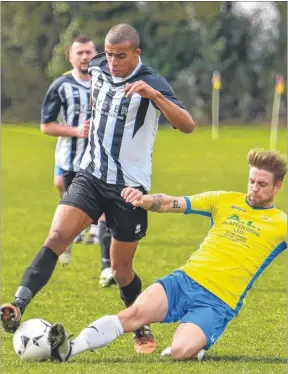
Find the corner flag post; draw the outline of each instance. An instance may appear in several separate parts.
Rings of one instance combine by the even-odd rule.
[[[212,92],[212,138],[213,140],[217,140],[219,136],[219,93],[221,86],[221,77],[219,72],[218,71],[214,71],[213,73],[212,80],[213,91]]]
[[[275,88],[274,93],[274,97],[272,113],[271,127],[270,134],[270,149],[275,149],[277,144],[278,128],[279,118],[280,106],[281,96],[284,92],[285,88],[284,81],[284,79],[282,75],[277,75],[276,78]]]

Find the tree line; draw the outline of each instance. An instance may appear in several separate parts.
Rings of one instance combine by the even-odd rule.
[[[287,2],[270,2],[278,15],[273,22],[273,27],[263,27],[263,13],[245,14],[238,11],[233,2],[71,2],[34,2],[3,2],[1,6],[2,44],[1,68],[2,93],[1,97],[2,113],[2,121],[12,123],[39,122],[42,101],[49,84],[57,77],[70,68],[66,58],[66,46],[73,37],[84,35],[93,39],[99,52],[103,51],[104,38],[108,30],[117,23],[131,23],[139,32],[141,40],[142,58],[144,63],[151,66],[160,74],[166,77],[180,98],[196,120],[205,123],[211,123],[211,78],[214,70],[219,71],[222,77],[222,88],[220,96],[220,120],[228,120],[235,119],[240,121],[267,120],[271,113],[276,74],[283,74],[286,81],[287,75]],[[286,100],[282,100],[282,116],[286,115]]]

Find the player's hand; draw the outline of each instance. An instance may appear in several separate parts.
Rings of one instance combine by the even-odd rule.
[[[135,207],[139,207],[148,210],[150,209],[153,202],[151,195],[145,195],[139,190],[135,188],[131,187],[127,187],[122,190],[121,195],[124,200],[129,203],[130,203]]]
[[[90,124],[90,120],[85,120],[83,124],[78,127],[78,137],[83,138],[88,138],[89,134]]]
[[[134,203],[142,199],[143,195],[143,193],[139,190],[135,188],[131,187],[127,187],[123,189],[121,193],[121,197],[127,202],[132,203],[134,206]]]
[[[126,84],[125,89],[124,87],[125,95],[126,97],[130,97],[134,94],[136,93],[143,97],[143,98],[147,98],[152,100],[156,99],[156,98],[159,93],[159,92],[143,81],[141,80],[132,83]]]

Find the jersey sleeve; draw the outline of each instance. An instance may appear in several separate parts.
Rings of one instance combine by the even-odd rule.
[[[164,77],[156,76],[157,77],[154,76],[152,80],[147,84],[149,84],[154,88],[158,90],[164,97],[175,104],[182,109],[185,109],[184,104],[183,106],[182,102],[177,99],[174,92],[172,88]],[[159,110],[159,109],[156,104],[152,101],[153,106],[157,109]]]
[[[63,103],[63,98],[60,97],[59,90],[60,87],[59,82],[55,81],[57,82],[52,83],[47,92],[42,105],[41,112],[41,123],[57,122],[56,121],[58,116],[62,105]]]
[[[210,217],[214,215],[217,209],[217,207],[219,203],[219,199],[223,191],[215,191],[211,192],[207,192],[190,196],[183,196],[186,201],[187,207],[185,212],[184,213],[185,215],[192,214],[197,214],[205,216]]]

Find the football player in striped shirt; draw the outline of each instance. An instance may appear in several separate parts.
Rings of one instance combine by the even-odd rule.
[[[55,154],[55,158],[54,181],[62,198],[64,191],[68,188],[76,174],[80,169],[80,163],[88,143],[88,136],[91,116],[90,89],[91,77],[88,73],[88,65],[91,60],[97,53],[96,48],[92,40],[81,36],[74,39],[71,43],[68,49],[68,59],[74,69],[67,72],[53,82],[49,88],[43,102],[41,116],[41,131],[50,136],[58,136]],[[98,225],[91,224],[88,237],[85,243],[94,243],[99,229],[99,242],[101,248],[102,266],[99,284],[103,287],[111,285],[114,281],[110,265],[110,252],[111,232],[106,228],[105,218],[101,217]],[[69,245],[65,252],[59,257],[59,261],[65,265],[70,263],[72,254],[72,245]],[[82,232],[75,238],[74,242],[78,243],[83,240],[84,233]]]
[[[120,289],[120,296],[127,307],[133,304],[142,289],[141,279],[133,269],[133,259],[139,241],[146,235],[147,225],[147,212],[124,201],[120,194],[124,187],[136,187],[144,193],[149,192],[151,181],[151,169],[153,145],[157,131],[159,118],[161,111],[173,127],[185,133],[191,133],[195,126],[192,117],[177,98],[167,81],[141,62],[140,35],[130,24],[120,24],[113,27],[105,37],[105,52],[97,55],[89,64],[89,71],[92,77],[91,89],[92,103],[92,111],[88,145],[82,159],[79,171],[57,207],[50,231],[42,247],[24,274],[16,295],[15,304],[4,308],[3,315],[8,312],[11,318],[3,318],[3,327],[11,331],[15,329],[27,305],[49,280],[59,257],[70,243],[86,227],[97,220],[105,212],[107,225],[112,233],[110,252],[111,263],[114,277]],[[151,353],[156,349],[156,343],[149,325],[138,327],[134,334],[134,350],[140,353]]]

